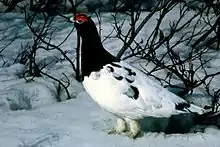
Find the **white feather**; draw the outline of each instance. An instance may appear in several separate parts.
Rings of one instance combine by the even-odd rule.
[[[164,88],[148,77],[142,72],[123,61],[115,63],[122,67],[117,67],[110,64],[105,65],[100,71],[96,72],[92,72],[88,78],[88,76],[84,77],[83,84],[86,90],[97,103],[102,107],[106,109],[116,115],[120,117],[134,119],[140,119],[147,116],[160,117],[168,117],[174,114],[183,113],[187,111],[181,111],[176,109],[176,104],[187,102]],[[130,85],[137,88],[139,92],[139,96],[136,100],[131,98],[129,95],[133,95],[131,91],[128,96],[125,92],[129,92]],[[203,113],[203,109],[197,106],[191,104],[187,110],[199,113],[199,114]],[[136,75],[130,76],[128,75],[128,71],[124,68],[128,68],[136,73]],[[117,80],[114,76],[115,73],[118,76],[122,76],[123,78],[122,80]],[[130,83],[124,78],[129,76],[134,82]],[[109,67],[113,68],[114,72],[109,71]],[[97,79],[97,74],[99,75]]]

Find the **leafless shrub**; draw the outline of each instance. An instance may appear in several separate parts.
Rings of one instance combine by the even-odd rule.
[[[208,56],[212,51],[207,43],[205,46],[203,42],[208,42],[213,39],[218,40],[220,19],[219,14],[211,15],[206,11],[209,10],[210,5],[206,5],[199,11],[191,11],[188,6],[194,2],[192,1],[161,0],[141,21],[140,17],[143,12],[140,8],[141,4],[136,1],[132,1],[132,7],[123,13],[126,16],[123,22],[117,18],[121,13],[117,11],[112,15],[114,19],[113,29],[116,35],[112,37],[120,39],[123,44],[122,48],[118,51],[117,58],[124,60],[133,57],[138,58],[146,62],[144,67],[142,64],[142,71],[158,80],[163,85],[170,85],[168,86],[182,89],[181,93],[178,93],[180,97],[193,92],[194,89],[205,84],[211,79],[220,74],[220,70],[213,73],[207,72],[206,66],[215,56]],[[150,34],[147,34],[147,39],[143,38],[137,37],[142,29],[152,20],[150,20],[154,15],[158,16],[155,26]],[[171,11],[178,8],[179,12],[179,18],[169,21],[169,27],[165,29],[161,26]],[[155,73],[160,71],[166,71],[166,76],[164,77],[155,76]],[[181,81],[184,86],[179,86],[172,82],[175,80]],[[185,52],[180,48],[181,45],[188,46]],[[214,92],[216,93],[213,97],[217,96],[219,92]],[[128,20],[130,25],[131,26],[126,26]],[[154,65],[153,68],[147,68],[150,66]],[[218,10],[214,11],[218,13]]]
[[[43,13],[39,14],[38,12],[30,12],[25,9],[25,20],[28,27],[32,33],[33,38],[32,36],[33,42],[31,46],[30,45],[29,53],[28,58],[29,56],[29,66],[28,75],[33,77],[31,80],[33,80],[33,78],[37,76],[46,76],[57,82],[59,86],[58,90],[58,94],[59,96],[59,91],[61,87],[65,89],[66,93],[67,93],[68,99],[70,99],[70,95],[67,88],[68,88],[70,84],[68,79],[63,72],[63,76],[64,75],[66,80],[58,79],[50,75],[45,72],[43,72],[44,67],[45,68],[52,63],[53,63],[57,60],[59,60],[59,58],[50,61],[40,62],[44,64],[42,65],[38,65],[40,64],[36,62],[36,55],[39,50],[43,50],[51,52],[56,50],[60,52],[65,59],[71,64],[74,73],[75,71],[75,66],[71,59],[67,56],[67,52],[62,50],[61,46],[67,39],[70,35],[72,33],[73,29],[70,32],[64,39],[61,43],[57,44],[52,43],[53,38],[55,33],[58,29],[54,26],[53,25],[54,16],[48,15],[47,13]]]
[[[9,7],[4,11],[6,12],[10,12],[15,9],[16,5],[20,2],[24,0],[1,0],[0,2],[6,6]]]
[[[30,55],[29,50],[30,47],[28,43],[25,45],[21,44],[21,49],[19,53],[17,55],[15,59],[13,64],[18,63],[25,65],[27,62],[29,58],[29,53]]]
[[[70,86],[70,82],[68,77],[63,73],[62,74],[64,75],[65,79],[64,78],[62,79],[58,79],[42,71],[41,70],[41,74],[42,74],[57,82],[58,83],[57,92],[57,97],[56,97],[59,102],[62,101],[61,96],[60,98],[61,94],[61,91],[63,87],[64,89],[65,90],[67,95],[67,99],[71,99],[71,97],[69,93],[68,88]]]
[[[211,109],[212,107],[212,112],[214,112],[214,113],[218,111],[219,111],[220,103],[219,104],[220,94],[220,89],[215,88],[211,88],[210,85],[211,82],[213,78],[209,81],[207,82],[209,83],[204,83],[205,87],[205,89],[208,95],[212,97],[212,104]]]

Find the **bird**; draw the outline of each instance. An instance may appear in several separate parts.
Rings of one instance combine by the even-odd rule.
[[[189,102],[177,96],[163,87],[154,80],[135,67],[122,60],[118,59],[107,51],[103,46],[95,24],[91,17],[83,13],[79,13],[69,19],[73,22],[80,39],[79,52],[80,58],[80,71],[82,75],[82,83],[86,91],[97,104],[117,117],[117,121],[116,126],[108,131],[108,134],[123,134],[134,139],[138,137],[141,131],[140,120],[146,117],[168,117],[182,113],[193,113],[202,114],[204,113],[204,109]]]

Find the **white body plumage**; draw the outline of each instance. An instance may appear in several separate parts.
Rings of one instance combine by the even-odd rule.
[[[83,84],[86,90],[97,103],[102,107],[106,109],[119,117],[123,118],[136,119],[140,119],[147,116],[160,117],[168,117],[174,114],[182,113],[187,112],[196,112],[200,114],[203,113],[203,109],[197,106],[190,104],[184,100],[172,93],[167,90],[148,77],[142,72],[123,61],[119,62],[105,65],[101,70],[96,72],[92,72],[88,78],[88,76],[84,77]],[[182,105],[180,108],[178,108],[178,105]]]

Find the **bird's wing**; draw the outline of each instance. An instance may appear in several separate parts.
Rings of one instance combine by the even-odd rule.
[[[202,108],[198,107],[191,104],[168,91],[137,69],[122,61],[105,65],[100,71],[91,73],[90,77],[85,77],[83,83],[87,91],[93,98],[93,99],[103,107],[113,113],[120,116],[135,119],[141,118],[146,116],[163,117],[168,117],[173,114],[194,111],[202,114]]]

